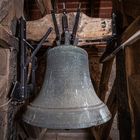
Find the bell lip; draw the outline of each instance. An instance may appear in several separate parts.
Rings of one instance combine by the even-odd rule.
[[[74,128],[75,123],[71,124],[68,128],[68,126],[64,124],[63,126],[62,123],[60,128],[60,124],[53,124],[55,125],[51,124],[50,125],[49,123],[47,128],[45,124],[43,125],[44,124],[41,125],[37,123],[33,122],[33,123],[30,121],[24,120],[26,119],[23,120],[24,122],[33,126],[42,128],[53,129],[81,129],[93,127],[101,125],[108,122],[111,118],[112,116],[110,113],[107,117],[101,120],[95,121],[96,122],[87,123],[82,125],[81,123],[77,124],[76,125]]]
[[[48,52],[48,54],[52,51],[59,49],[63,49],[70,48],[70,49],[74,48],[80,51],[86,53],[84,54],[88,55],[87,51],[82,48],[72,45],[60,45],[53,48],[51,48]]]
[[[42,118],[40,117],[36,117],[36,119],[31,117],[25,116],[29,113],[27,112],[23,115],[23,121],[27,123],[28,124],[39,127],[51,129],[78,129],[87,128],[100,125],[105,123],[111,119],[111,115],[110,112],[105,104],[102,104],[102,107],[97,109],[96,111],[94,108],[92,112],[93,114],[95,110],[96,114],[98,113],[98,119],[97,117],[95,122],[95,118],[93,119],[91,119],[94,115],[92,114],[90,118],[90,121],[89,120],[86,122],[83,121],[83,122],[78,118],[76,119],[78,120],[73,123],[63,122],[63,121],[62,119],[59,123],[59,120],[57,124],[56,122],[54,123],[44,122],[44,121],[47,116],[47,112],[46,115],[43,120],[41,120],[38,124],[38,119]],[[105,110],[105,117],[102,117],[101,112],[101,110]],[[35,112],[36,112],[38,111],[36,109],[35,111],[33,114],[33,112],[31,113],[33,117],[35,113],[37,115]],[[88,111],[87,110],[86,109],[85,116],[87,112]],[[57,116],[56,114],[58,113],[53,113]],[[89,110],[88,110],[89,113],[91,111]],[[66,116],[69,117],[69,114]],[[76,111],[74,114],[77,113]],[[28,111],[30,112],[31,111],[27,110]],[[63,118],[63,116],[60,117]],[[79,116],[80,118],[80,113]],[[32,110],[33,111],[33,107]],[[37,113],[39,114],[41,113]],[[82,113],[81,115],[83,115]],[[57,119],[56,120],[57,122]]]

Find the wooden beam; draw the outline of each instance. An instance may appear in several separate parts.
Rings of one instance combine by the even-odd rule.
[[[118,80],[119,78],[117,85],[117,92],[118,90],[117,97],[118,113],[118,123],[120,136],[120,140],[131,140],[132,135],[131,134],[131,117],[129,105],[127,89],[127,82],[126,77],[125,64],[124,51],[122,50],[117,54],[116,59],[116,75],[118,75]]]
[[[105,100],[106,93],[108,89],[108,84],[111,72],[112,68],[112,64],[113,64],[114,59],[115,58],[111,59],[110,60],[105,62],[104,64],[103,62],[103,66],[101,75],[100,82],[99,86],[98,93],[99,98],[103,101]]]
[[[96,39],[101,39],[105,38],[110,37],[112,33],[111,32],[111,19],[95,18],[91,18],[87,16],[83,13],[81,13],[79,24],[78,32],[77,33],[77,38],[78,36],[79,40],[83,40],[88,43],[88,41],[91,42],[95,40]],[[28,21],[27,24],[27,39],[35,41],[39,41],[43,36],[46,32],[50,26],[53,27],[53,24],[51,15],[49,14],[38,20],[32,21]],[[75,18],[75,14],[77,13],[68,13],[68,19],[70,32],[72,30]],[[62,29],[61,20],[62,14],[57,14],[56,16],[58,24],[60,31],[61,33]],[[53,31],[47,40],[51,43],[55,40],[55,32]]]
[[[121,39],[123,40],[121,42],[123,43],[127,40],[134,34],[138,31],[140,30],[140,16],[138,16],[134,22],[124,31]]]

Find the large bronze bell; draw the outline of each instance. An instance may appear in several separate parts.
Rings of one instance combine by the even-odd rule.
[[[93,126],[99,125],[108,121],[111,117],[110,113],[107,107],[97,96],[91,82],[89,71],[88,56],[86,51],[78,47],[70,45],[66,46],[62,45],[49,50],[47,60],[47,68],[44,82],[41,90],[39,94],[36,99],[32,102],[30,104],[27,108],[27,110],[23,116],[23,120],[28,123],[35,126],[54,129],[72,129],[85,128]]]

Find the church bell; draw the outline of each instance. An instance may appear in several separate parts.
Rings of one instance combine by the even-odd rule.
[[[88,56],[87,52],[83,49],[72,45],[60,45],[60,46],[53,48],[48,51],[47,60],[47,68],[42,88],[40,92],[33,102],[29,104],[25,113],[23,116],[23,120],[28,123],[35,126],[53,129],[74,129],[85,128],[99,125],[108,121],[111,117],[110,113],[106,105],[98,98],[92,85],[90,77],[88,60]]]

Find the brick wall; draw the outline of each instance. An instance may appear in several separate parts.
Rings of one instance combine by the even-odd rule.
[[[110,0],[95,0],[93,4],[94,5],[93,8],[94,9],[93,12],[94,17],[109,18],[111,17],[112,9],[112,1]]]
[[[66,7],[68,10],[68,12],[72,12],[76,11],[79,1],[81,4],[81,11],[88,15],[88,16],[99,17],[105,18],[109,18],[111,17],[112,7],[112,1],[110,0],[70,0],[72,1],[68,0],[65,0],[66,3]],[[58,0],[58,2],[57,6],[58,12],[62,12],[62,5],[64,1],[64,0]]]
[[[90,4],[89,0],[70,0],[72,1],[68,0],[65,0],[66,4],[66,8],[68,12],[75,12],[79,4],[80,2],[81,4],[81,11],[90,16]],[[58,12],[62,12],[63,6],[63,4],[64,0],[58,0],[57,9]]]
[[[25,11],[27,19],[28,20],[36,20],[42,17],[42,15],[37,5],[36,0],[25,0]]]
[[[81,4],[81,11],[88,15],[88,16],[97,17],[105,18],[109,18],[111,17],[112,9],[112,1],[110,0],[56,0],[56,8],[58,13],[62,12],[63,4],[64,1],[66,3],[66,7],[68,12],[72,12],[76,11],[79,1]],[[28,5],[25,10],[27,10],[28,7],[28,16],[30,20],[35,20],[41,18],[42,16],[40,11],[35,0],[27,0],[27,5]]]

